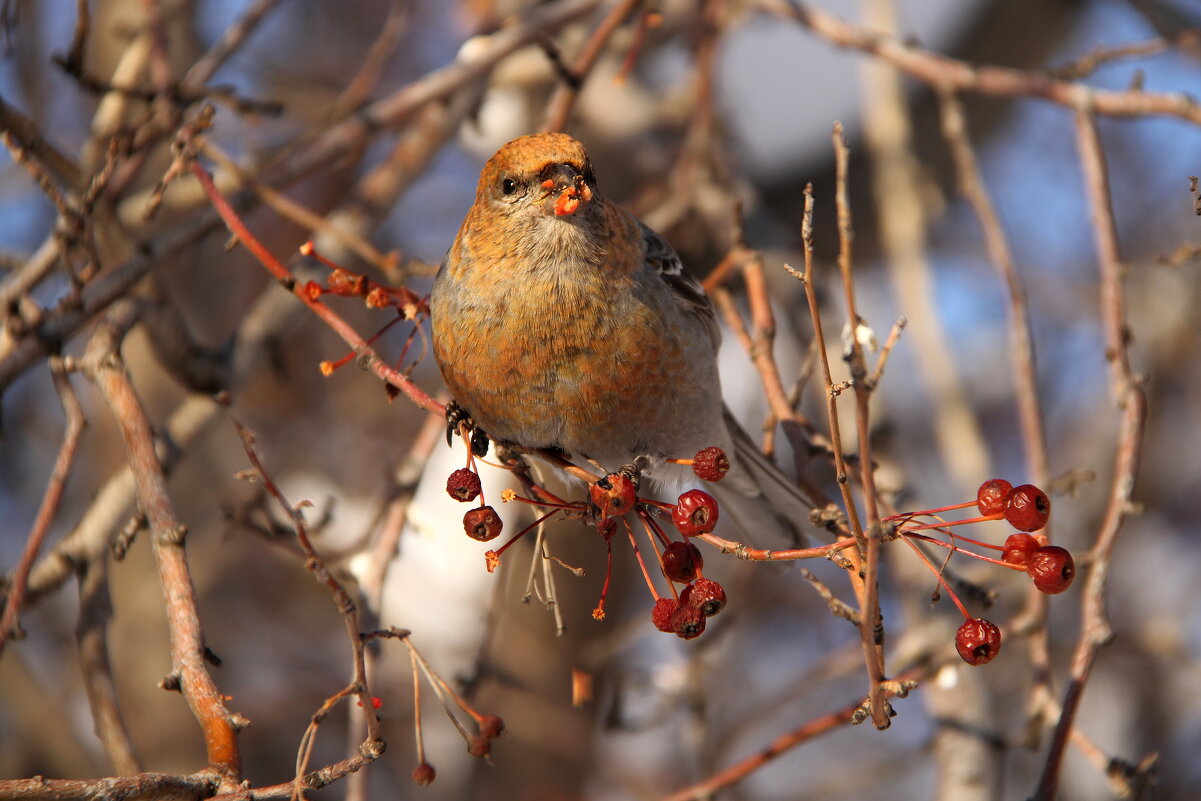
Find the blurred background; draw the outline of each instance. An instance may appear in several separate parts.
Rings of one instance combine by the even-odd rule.
[[[215,225],[193,182],[177,180],[149,220],[146,202],[171,161],[171,139],[206,99],[217,108],[202,160],[242,205],[249,227],[305,278],[328,272],[291,254],[308,238],[347,268],[424,294],[473,197],[480,166],[498,146],[553,119],[568,71],[616,3],[506,0],[6,1],[0,95],[6,150],[0,157],[0,411],[0,573],[11,577],[34,523],[63,434],[63,414],[34,330],[50,330],[67,355],[81,356],[106,302],[86,293],[85,318],[67,326],[77,285],[117,286],[143,310],[122,351],[170,465],[170,495],[184,524],[206,642],[223,663],[212,671],[231,708],[252,722],[239,738],[251,786],[289,781],[309,717],[350,678],[350,649],[338,614],[256,485],[238,477],[249,465],[233,428],[208,395],[221,385],[290,502],[310,501],[316,546],[360,601],[365,625],[407,628],[432,667],[508,728],[487,762],[472,758],[426,689],[421,713],[435,784],[416,786],[410,654],[396,641],[372,651],[372,693],[381,698],[387,753],[362,773],[313,795],[324,798],[658,799],[714,774],[782,735],[860,699],[867,684],[857,630],[831,614],[797,567],[751,565],[706,549],[706,572],[725,583],[731,604],[701,638],[685,643],[650,626],[650,600],[628,549],[617,548],[608,619],[592,621],[606,558],[596,531],[572,522],[549,528],[554,555],[586,575],[555,570],[556,609],[528,591],[532,541],[491,574],[442,487],[465,456],[421,410],[351,364],[325,378],[317,367],[348,349]],[[736,243],[734,219],[764,259],[777,319],[776,361],[801,410],[824,430],[824,398],[811,361],[812,328],[801,287],[780,265],[799,266],[804,185],[814,185],[816,266],[828,344],[836,356],[845,317],[837,278],[832,127],[841,120],[850,143],[855,276],[861,314],[881,342],[899,316],[909,320],[872,402],[873,438],[882,498],[902,510],[967,501],[986,477],[1034,481],[1015,397],[1007,286],[990,260],[978,219],[958,191],[935,90],[770,9],[775,3],[664,0],[630,5],[560,121],[590,148],[601,188],[666,235],[698,276],[708,275]],[[1105,769],[1157,756],[1155,798],[1192,799],[1201,780],[1201,715],[1193,688],[1201,670],[1201,556],[1191,504],[1201,488],[1198,307],[1201,231],[1188,178],[1201,172],[1201,128],[1177,116],[1137,114],[1099,119],[1120,243],[1132,360],[1150,398],[1136,498],[1112,558],[1107,607],[1116,638],[1101,651],[1084,696],[1059,798],[1137,797],[1143,774],[1123,784]],[[82,583],[50,563],[57,552],[106,573],[113,611],[106,638],[115,687],[140,771],[192,773],[206,764],[198,726],[180,697],[157,686],[171,668],[163,600],[145,531],[118,560],[111,549],[134,513],[120,434],[95,386],[73,376],[88,424],[19,620],[23,634],[0,657],[0,777],[93,778],[117,773],[96,736],[78,658]],[[957,613],[906,548],[889,546],[881,588],[890,670],[925,665],[931,680],[902,700],[889,730],[843,726],[785,753],[717,796],[732,799],[1028,798],[1036,787],[1080,632],[1082,582],[1049,603],[1046,671],[1025,636],[1014,635],[994,663],[973,670],[953,660]],[[1052,533],[1085,571],[1110,492],[1119,427],[1099,310],[1098,256],[1071,109],[1039,99],[963,94],[967,131],[1028,300],[1054,510]],[[1185,94],[1201,88],[1201,7],[1184,0],[868,0],[813,3],[844,21],[950,57],[1119,90]],[[721,358],[726,396],[750,431],[760,433],[768,408],[748,355],[728,330]],[[431,395],[442,390],[423,335],[402,321],[376,344]],[[1014,621],[1030,603],[1025,578],[956,561],[955,570],[997,593],[989,619]],[[311,768],[343,759],[363,739],[359,715],[340,706],[320,728]],[[392,318],[350,299],[330,303],[368,337]],[[826,562],[807,566],[845,601],[853,598],[839,569]],[[254,23],[226,59],[200,60],[245,20]],[[1083,56],[1134,43],[1132,53],[1074,72]],[[277,194],[247,192],[220,152]],[[115,166],[104,192],[78,203],[107,160]],[[591,677],[592,699],[573,705],[572,671]],[[81,5],[89,12],[85,48],[71,49]],[[506,476],[485,471],[485,490],[496,500]],[[509,532],[521,526],[520,511],[504,507]],[[1005,529],[995,522],[978,535],[1000,541]],[[75,205],[64,215],[45,184]],[[794,462],[784,437],[777,437],[781,463]]]

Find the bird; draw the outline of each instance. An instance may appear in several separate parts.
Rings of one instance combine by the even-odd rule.
[[[568,134],[551,132],[524,136],[503,145],[483,166],[472,205],[435,277],[429,303],[433,354],[451,396],[473,423],[496,441],[525,448],[550,450],[595,463],[610,471],[635,463],[651,478],[666,484],[684,482],[688,470],[667,460],[690,457],[704,447],[721,447],[731,462],[730,471],[712,489],[724,517],[732,517],[746,538],[777,530],[794,539],[812,504],[758,449],[724,406],[716,358],[722,335],[710,299],[664,238],[601,192],[585,146]]]

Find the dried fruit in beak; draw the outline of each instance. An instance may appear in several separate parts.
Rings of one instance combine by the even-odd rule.
[[[577,175],[572,182],[561,189],[554,205],[554,213],[558,216],[570,215],[576,212],[580,206],[589,201],[592,196],[592,191],[584,180],[582,176]],[[552,179],[548,179],[542,183],[543,187],[549,190],[555,190],[556,182]]]

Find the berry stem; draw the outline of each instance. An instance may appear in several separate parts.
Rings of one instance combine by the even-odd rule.
[[[512,537],[499,548],[492,551],[498,561],[500,555],[514,543],[530,531],[538,526],[546,520],[560,511],[557,507],[544,514]]]
[[[584,512],[583,506],[577,502],[570,502],[558,500],[537,500],[518,495],[515,493],[504,497],[501,500],[520,502],[549,509],[556,510]]]
[[[421,706],[420,677],[418,663],[414,650],[410,649],[411,665],[413,680],[414,716],[416,750],[419,764],[426,762],[421,719]]]
[[[910,537],[949,549],[953,552],[957,552],[987,562],[1022,572],[1026,572],[1026,568],[989,557],[961,548],[954,544],[946,542],[936,538],[921,534],[912,533],[910,529],[900,532],[904,538]],[[999,550],[1004,549],[995,546],[968,540],[970,542]]]
[[[642,572],[645,581],[655,601],[658,601],[661,597],[654,584],[636,541],[636,539],[628,523],[623,519],[629,539],[637,561]]]
[[[648,532],[652,531],[664,548],[670,545],[671,540],[665,533],[655,520],[647,513],[643,509],[639,509],[639,516],[643,521],[645,526],[649,527]],[[660,553],[660,548],[656,543],[655,548],[657,557]]]
[[[900,513],[881,518],[882,522],[888,522],[900,519],[910,519],[916,517],[939,514],[939,513],[977,506],[977,501],[974,500],[966,502],[932,509]]]
[[[930,570],[935,576],[966,620],[971,620],[972,618],[961,601],[942,575],[942,571],[935,567],[926,555],[911,541],[909,537],[904,537],[903,540],[915,553]]]
[[[438,678],[411,642],[411,638],[406,637],[404,641],[430,685],[443,707],[444,711],[465,741],[470,741],[470,736],[454,711]]]
[[[597,620],[603,620],[605,617],[605,603],[610,586],[613,562],[613,552],[611,538],[605,538],[607,554],[607,565],[605,577],[598,603],[592,613],[592,617]]]
[[[1005,547],[998,545],[988,543],[959,535],[949,531],[944,531],[945,534],[953,539],[992,550],[1003,551]],[[909,529],[898,529],[897,533],[900,535],[907,535],[918,530],[914,527]],[[923,539],[927,539],[934,542],[940,542],[939,540],[923,537]],[[965,550],[964,553],[971,553]]]
[[[926,524],[907,529],[907,531],[915,531],[956,526],[1003,519],[1004,515],[1002,511],[991,515],[981,516],[955,521],[945,521],[934,523]]]
[[[314,243],[311,239],[306,241],[297,249],[301,254],[314,259],[331,270],[344,270],[341,266],[321,254],[316,248]]]

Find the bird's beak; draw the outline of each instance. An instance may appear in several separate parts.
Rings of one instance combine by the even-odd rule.
[[[568,164],[557,164],[543,174],[547,176],[541,185],[546,189],[549,195],[557,195],[553,208],[556,216],[563,216],[573,214],[584,204],[592,199],[592,191],[581,174]]]

